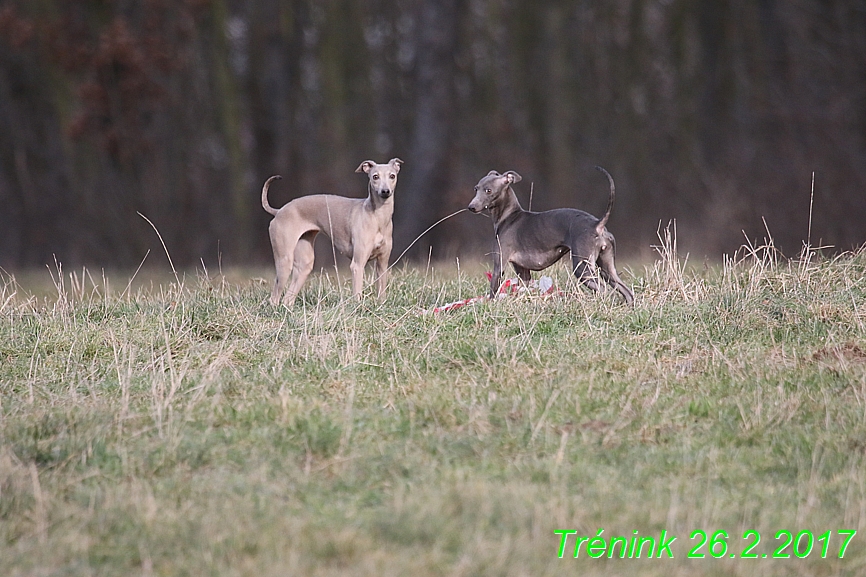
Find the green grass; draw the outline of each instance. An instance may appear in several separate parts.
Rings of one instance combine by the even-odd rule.
[[[862,529],[866,518],[866,253],[784,262],[767,246],[716,267],[685,267],[669,243],[655,265],[626,276],[638,296],[634,309],[577,289],[562,266],[552,272],[565,297],[504,299],[437,315],[422,313],[434,305],[484,293],[483,267],[459,271],[451,265],[395,271],[384,304],[368,296],[359,304],[348,297],[348,278],[315,274],[292,310],[268,306],[269,283],[207,276],[118,291],[100,276],[55,274],[54,295],[33,298],[9,275],[0,276],[0,575],[250,575],[484,575],[862,575],[866,570],[866,534],[857,533],[840,561],[838,530]],[[562,528],[587,536],[675,535],[674,559],[574,559],[572,536],[563,559],[557,557]],[[832,533],[828,558],[821,560],[821,543],[805,558],[741,559],[747,529],[762,535],[754,553],[773,555],[778,531]],[[724,558],[686,559],[694,530],[730,534]]]

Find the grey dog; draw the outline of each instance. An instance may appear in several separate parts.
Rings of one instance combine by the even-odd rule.
[[[267,197],[270,183],[281,176],[272,176],[265,183],[262,190],[262,207],[270,214],[275,216],[268,227],[275,261],[276,277],[270,301],[276,306],[285,290],[282,303],[287,306],[292,304],[314,266],[314,239],[322,231],[330,237],[336,250],[351,259],[353,294],[360,299],[363,286],[364,269],[368,261],[375,259],[379,298],[384,296],[387,280],[388,262],[392,248],[392,218],[394,207],[393,197],[402,160],[395,158],[384,164],[378,164],[370,160],[363,161],[355,172],[365,172],[368,176],[368,196],[362,199],[320,194],[300,197],[277,209],[270,206]],[[290,273],[292,282],[287,287]]]
[[[523,179],[517,172],[509,171],[503,174],[491,170],[474,188],[476,194],[468,207],[474,214],[488,208],[492,218],[499,249],[494,258],[494,269],[491,281],[491,297],[496,296],[501,283],[504,263],[510,263],[523,281],[531,280],[531,271],[540,271],[552,265],[570,251],[574,275],[589,288],[597,292],[599,288],[594,272],[596,265],[600,277],[621,294],[627,303],[634,303],[634,295],[618,276],[614,263],[615,241],[613,236],[605,227],[614,204],[615,188],[613,178],[604,168],[595,167],[607,176],[610,184],[609,202],[604,216],[599,219],[583,211],[571,208],[563,208],[540,212],[523,211],[511,185]]]

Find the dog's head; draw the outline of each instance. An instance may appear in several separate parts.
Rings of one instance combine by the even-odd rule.
[[[393,196],[396,186],[397,178],[401,165],[404,162],[398,158],[393,158],[386,164],[378,164],[370,160],[366,160],[359,165],[355,172],[364,172],[368,174],[371,193],[377,195],[383,200]]]
[[[474,188],[475,192],[475,196],[468,206],[469,211],[476,213],[489,208],[498,204],[511,184],[522,181],[522,177],[514,171],[508,171],[504,174],[500,174],[495,170],[489,172],[486,176],[482,178]]]

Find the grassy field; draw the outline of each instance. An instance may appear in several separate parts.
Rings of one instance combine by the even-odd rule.
[[[376,576],[717,575],[866,575],[866,534],[856,533],[840,560],[846,530],[863,531],[866,514],[866,253],[786,261],[764,246],[718,266],[686,267],[668,244],[655,265],[623,275],[638,295],[634,309],[577,289],[562,266],[551,273],[566,295],[547,298],[514,297],[432,316],[425,309],[485,292],[484,268],[459,269],[452,264],[395,270],[386,301],[349,299],[347,276],[315,275],[292,310],[266,304],[271,280],[231,280],[204,272],[145,288],[125,289],[93,273],[55,274],[53,295],[33,298],[11,275],[0,275],[0,575]],[[574,559],[577,537],[595,537],[677,537],[661,557],[599,553],[600,542],[583,541]]]

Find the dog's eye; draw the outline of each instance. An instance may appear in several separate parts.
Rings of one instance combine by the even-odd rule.
[[[379,175],[378,174],[374,174],[373,177],[374,180],[378,180],[379,179]]]
[[[392,180],[394,180],[396,176],[396,175],[392,173],[392,174],[389,175],[389,178]]]
[[[490,194],[492,192],[491,189],[489,189],[489,188],[484,191],[488,194]]]

